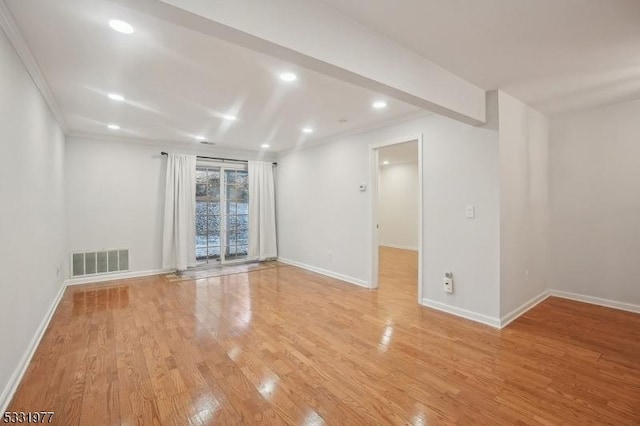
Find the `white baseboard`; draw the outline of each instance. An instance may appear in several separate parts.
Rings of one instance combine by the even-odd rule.
[[[470,320],[488,325],[495,328],[500,328],[500,319],[464,309],[456,307],[436,301],[430,299],[422,298],[422,305],[431,308]]]
[[[498,328],[503,328],[528,311],[549,297],[549,290],[544,290],[544,291],[518,307],[509,313],[501,317],[500,322],[500,327]]]
[[[397,249],[407,250],[414,251],[418,251],[418,247],[410,246],[406,246],[393,244],[385,243],[380,243],[379,246],[384,247],[392,248]]]
[[[314,272],[352,284],[354,284],[369,289],[370,287],[369,283],[366,281],[331,271],[320,268],[285,258],[279,257],[278,261],[289,265],[294,266]]]
[[[574,293],[558,290],[551,289],[549,292],[551,296],[583,302],[602,306],[626,311],[636,313],[640,313],[640,305],[633,304],[615,301],[607,299],[590,296]]]
[[[170,273],[176,271],[172,269],[168,270],[158,269],[157,270],[139,271],[99,275],[85,276],[86,277],[68,279],[64,282],[66,286],[70,286],[84,284],[98,283],[124,279],[137,278]]]
[[[488,316],[428,299],[422,299],[422,305],[454,315],[485,324],[499,329],[503,328],[543,301],[552,296],[583,302],[626,311],[636,313],[640,313],[640,305],[626,303],[568,292],[557,290],[545,290],[509,313],[503,316],[499,319]]]
[[[65,291],[66,285],[62,283],[59,291],[45,316],[40,324],[25,353],[16,368],[9,381],[0,395],[0,414],[5,412],[25,374],[33,356],[42,338]]]

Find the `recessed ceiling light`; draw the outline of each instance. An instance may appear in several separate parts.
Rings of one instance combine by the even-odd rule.
[[[267,148],[271,147],[270,146],[269,144],[262,144],[261,147],[266,149]]]
[[[388,165],[389,163],[389,161],[385,160],[385,162],[384,160],[382,164],[384,165]]]
[[[383,101],[377,101],[372,104],[373,108],[378,109],[382,109],[386,107],[387,107],[387,102]]]
[[[116,124],[108,124],[107,127],[112,130],[119,130],[120,128],[120,126]]]
[[[134,32],[134,28],[128,23],[124,21],[115,19],[109,21],[109,26],[114,30],[121,33],[126,34],[131,34]]]
[[[297,80],[297,75],[291,72],[284,72],[279,75],[280,80],[287,82],[292,82],[296,80]]]
[[[202,141],[206,139],[206,137],[204,136],[198,135],[193,137],[195,138],[195,139],[199,141]]]
[[[233,115],[223,115],[222,118],[228,121],[233,121],[237,120],[237,117]]]
[[[302,132],[308,134],[313,133],[314,130],[313,129],[309,127],[306,127],[302,129]]]
[[[122,95],[114,93],[110,93],[109,95],[108,93],[108,97],[113,100],[118,101],[122,101],[125,99]]]

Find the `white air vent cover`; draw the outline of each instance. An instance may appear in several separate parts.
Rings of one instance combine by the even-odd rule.
[[[129,271],[129,249],[111,249],[106,250],[83,252],[75,252],[71,253],[71,271],[73,277],[77,277],[91,275],[98,275],[111,273]]]

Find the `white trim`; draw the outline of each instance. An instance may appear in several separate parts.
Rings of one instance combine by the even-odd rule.
[[[640,305],[621,302],[563,291],[553,290],[545,290],[509,313],[503,316],[499,319],[488,316],[428,299],[422,299],[422,305],[444,312],[478,322],[500,329],[504,328],[512,322],[551,296],[612,308],[635,313],[640,313]]]
[[[5,388],[0,395],[0,414],[5,412],[25,374],[35,352],[41,340],[44,335],[62,297],[66,288],[66,284],[62,283],[58,293],[42,321],[30,343],[25,353],[13,373]]]
[[[553,296],[566,299],[612,308],[635,313],[640,313],[640,305],[622,302],[574,293],[558,290],[551,289],[549,292],[550,296]]]
[[[500,329],[505,327],[528,311],[537,305],[545,300],[549,297],[549,290],[544,290],[544,291],[518,307],[509,313],[501,317],[500,322]]]
[[[162,150],[171,151],[181,151],[188,154],[209,155],[219,157],[235,158],[245,161],[255,160],[268,161],[276,161],[277,157],[276,153],[268,152],[261,152],[254,150],[232,149],[224,145],[209,145],[199,144],[195,145],[192,141],[183,140],[155,139],[151,139],[121,135],[110,135],[88,132],[80,132],[71,130],[67,133],[68,138],[77,141],[115,142],[117,143],[138,144],[157,147]],[[159,151],[157,158],[162,158]]]
[[[424,306],[434,309],[460,317],[473,321],[488,325],[494,328],[500,328],[500,319],[464,309],[456,307],[436,301],[424,298],[421,304]]]
[[[176,271],[173,269],[155,269],[157,270],[139,271],[133,271],[121,273],[115,273],[99,275],[93,275],[80,278],[67,279],[65,282],[65,286],[71,286],[85,284],[97,283],[133,278],[137,278],[170,273]]]
[[[27,43],[4,0],[0,0],[0,26],[4,31],[18,56],[28,72],[62,130],[66,134],[69,132],[64,117],[36,60],[29,48]]]
[[[423,278],[424,256],[424,246],[423,242],[424,224],[425,219],[424,214],[424,169],[423,144],[424,138],[423,133],[420,133],[418,140],[418,168],[419,190],[419,196],[418,200],[419,206],[419,215],[418,240],[418,303],[420,303],[424,296],[423,291],[424,285]]]
[[[369,144],[369,149],[377,149],[394,145],[416,141],[420,141],[422,138],[422,133],[421,133],[416,135],[417,134],[408,135],[383,142],[380,142]]]
[[[373,147],[369,146],[369,152],[370,198],[370,211],[369,216],[370,238],[370,259],[371,259],[369,280],[370,284],[370,288],[375,289],[379,287],[379,243],[380,237],[379,232],[378,201],[379,193],[379,151]]]
[[[385,243],[380,243],[379,246],[384,247],[386,247],[396,249],[407,250],[414,251],[418,251],[419,247],[408,246],[400,245]]]
[[[361,287],[370,288],[369,283],[363,280],[320,268],[285,258],[279,257],[276,260],[282,263],[300,268],[323,275],[352,284],[356,285]]]

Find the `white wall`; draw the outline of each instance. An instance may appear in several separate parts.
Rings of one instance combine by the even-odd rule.
[[[500,232],[500,273],[501,289],[500,296],[501,316],[505,316],[521,305],[548,289],[548,248],[549,222],[548,169],[549,123],[547,117],[507,94],[499,92],[500,183],[501,191],[500,215],[501,219]]]
[[[424,267],[423,296],[433,302],[497,319],[499,312],[499,157],[496,123],[483,127],[469,126],[435,114],[393,126],[284,154],[279,160],[277,189],[279,210],[278,227],[280,257],[342,275],[361,284],[370,281],[370,252],[371,236],[370,221],[371,192],[359,192],[358,184],[370,183],[369,145],[403,138],[412,139],[420,133],[424,134],[423,156],[424,198]],[[455,279],[455,293],[450,295],[442,290],[442,277],[446,271],[453,271]],[[476,204],[477,216],[473,221],[465,218],[466,204]]]
[[[0,293],[0,413],[7,402],[7,394],[14,382],[40,326],[61,288],[64,272],[64,242],[64,135],[4,33],[0,29],[0,201],[0,269],[2,276]]]
[[[378,196],[379,234],[379,241],[380,245],[398,248],[414,250],[418,250],[419,216],[419,170],[417,161],[413,163],[390,164],[379,168]]]
[[[551,125],[551,288],[631,304],[640,305],[640,126],[640,100],[553,117]]]
[[[162,262],[162,238],[166,160],[159,152],[164,151],[243,159],[256,159],[257,154],[205,150],[178,145],[168,146],[111,140],[102,140],[82,138],[68,138],[66,151],[67,233],[67,252],[108,248],[130,248],[130,270],[135,272],[160,271]]]

